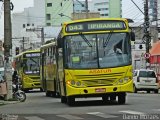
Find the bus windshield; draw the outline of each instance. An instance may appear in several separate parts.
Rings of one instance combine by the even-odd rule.
[[[35,74],[39,75],[40,69],[40,57],[28,57],[24,58],[24,73],[27,74],[31,74],[35,75]]]
[[[127,65],[130,65],[132,61],[131,60],[131,49],[129,33],[120,33],[108,32],[110,33],[96,34],[83,34],[83,37],[82,34],[70,36],[67,36],[63,39],[65,39],[65,66],[68,68],[75,68],[79,69],[92,68],[102,68],[115,67]]]

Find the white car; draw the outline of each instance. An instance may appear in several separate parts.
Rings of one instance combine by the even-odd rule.
[[[153,92],[158,93],[159,89],[158,79],[157,78],[156,74],[153,70],[145,69],[138,69],[140,70],[136,70],[135,69],[133,78],[134,86],[134,92],[137,93],[137,91],[144,90],[148,91],[146,92],[149,93],[151,92],[149,91],[155,91]]]

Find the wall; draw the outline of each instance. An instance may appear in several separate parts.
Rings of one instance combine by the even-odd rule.
[[[109,0],[109,17],[112,17],[110,18],[115,17],[122,17],[122,10],[121,6],[122,8],[121,0]]]

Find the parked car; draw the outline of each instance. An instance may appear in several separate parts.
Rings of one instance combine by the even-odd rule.
[[[155,71],[147,69],[138,69],[140,70],[136,70],[135,69],[133,78],[134,84],[134,92],[137,93],[137,91],[141,91],[144,90],[148,92],[146,93],[150,93],[150,91],[155,91],[153,92],[158,93],[159,89],[158,79],[156,74]]]

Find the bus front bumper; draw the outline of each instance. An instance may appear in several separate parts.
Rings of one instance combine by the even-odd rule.
[[[67,93],[66,97],[67,96],[93,96],[91,95],[96,96],[96,95],[98,96],[104,94],[116,93],[123,92],[133,92],[133,82],[132,80],[127,83],[122,85],[106,86],[92,87],[78,88],[67,85],[66,87]]]
[[[41,83],[39,82],[35,82],[33,83],[25,83],[23,87],[25,89],[30,89],[37,88],[41,88]]]

